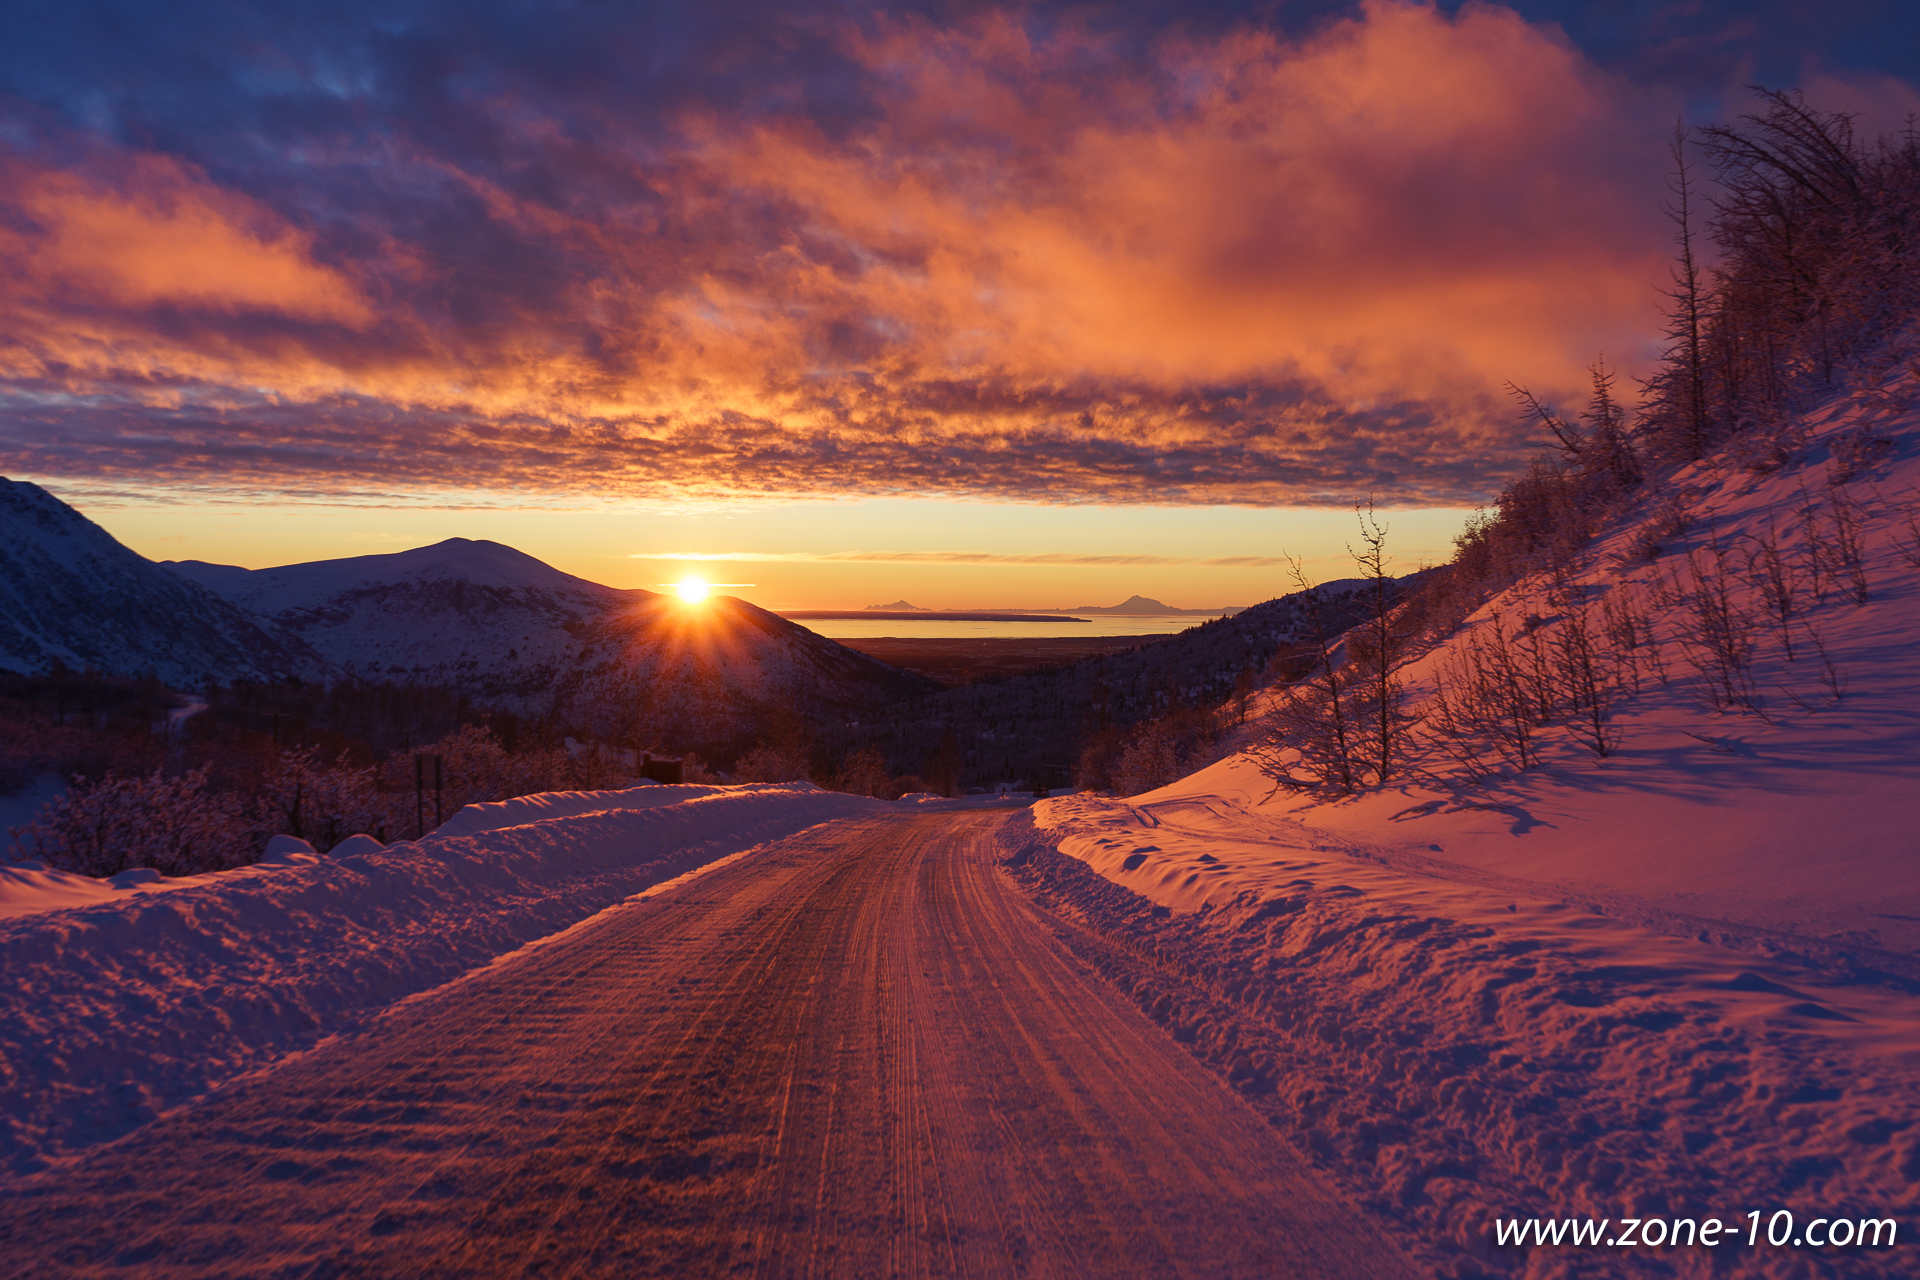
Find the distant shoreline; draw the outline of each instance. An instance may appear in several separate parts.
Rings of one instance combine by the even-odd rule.
[[[798,621],[849,620],[890,620],[936,622],[1086,622],[1088,619],[1061,615],[1004,612],[920,610],[907,611],[847,610],[800,610],[796,611],[775,611],[781,618]]]

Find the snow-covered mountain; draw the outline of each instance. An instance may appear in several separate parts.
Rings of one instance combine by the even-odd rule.
[[[451,540],[402,552],[317,561],[256,570],[197,561],[163,562],[164,568],[221,596],[258,617],[278,633],[307,643],[349,672],[366,677],[513,685],[525,681],[528,671],[578,656],[582,627],[651,593],[623,592],[565,574],[528,555],[493,541]]]
[[[301,643],[271,636],[227,599],[167,572],[116,541],[110,534],[37,485],[0,478],[0,668],[27,673],[43,673],[55,663],[128,675],[152,672],[169,686],[200,687],[208,678],[274,680],[290,675],[309,678],[322,674],[323,663]]]
[[[344,671],[368,679],[418,680],[460,689],[479,700],[610,732],[647,724],[666,742],[710,743],[752,730],[780,710],[815,716],[835,708],[857,708],[930,689],[930,682],[888,666],[735,598],[714,598],[695,605],[645,590],[619,590],[574,577],[501,543],[456,539],[407,551],[254,570],[194,561],[168,562],[166,568],[252,612],[277,634],[315,650]]]

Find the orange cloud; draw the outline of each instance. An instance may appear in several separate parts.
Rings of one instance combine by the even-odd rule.
[[[372,311],[340,274],[312,262],[311,241],[254,200],[220,188],[168,156],[132,156],[111,187],[74,173],[34,172],[19,164],[7,175],[17,206],[41,226],[29,247],[17,232],[0,243],[11,278],[37,285],[43,296],[56,290],[79,291],[116,306],[130,308],[166,306],[234,312],[271,312],[302,319],[357,325],[368,321]]]
[[[754,289],[717,284],[681,301],[677,320],[707,348],[816,347],[821,314],[858,323],[844,365],[933,364],[952,375],[1043,379],[1124,377],[1172,386],[1274,376],[1309,376],[1358,401],[1390,396],[1468,398],[1515,375],[1574,384],[1599,345],[1637,347],[1653,322],[1662,246],[1639,133],[1622,140],[1616,91],[1569,49],[1506,10],[1473,5],[1452,21],[1429,7],[1379,3],[1298,46],[1256,33],[1167,51],[1173,100],[1145,110],[1149,85],[1075,84],[1064,73],[1087,52],[1078,36],[1036,49],[1003,20],[969,36],[903,27],[864,51],[900,88],[872,132],[832,142],[799,125],[708,139],[706,156],[728,182],[781,200],[822,251],[808,252],[797,235],[770,257]]]
[[[0,356],[35,438],[11,443],[12,467],[293,486],[516,485],[649,495],[913,490],[1099,500],[1467,502],[1485,496],[1525,451],[1498,388],[1508,378],[1571,389],[1598,350],[1631,369],[1654,328],[1666,237],[1657,207],[1666,105],[1650,111],[1557,38],[1505,9],[1472,3],[1451,18],[1430,7],[1382,0],[1295,43],[1261,32],[1169,42],[1144,61],[1073,28],[1039,39],[1006,15],[954,30],[911,21],[843,37],[872,98],[851,121],[688,114],[674,135],[562,128],[525,101],[476,104],[511,164],[394,146],[350,236],[163,156],[124,156],[62,171],[16,159],[0,223],[0,268],[16,286],[0,306]]]

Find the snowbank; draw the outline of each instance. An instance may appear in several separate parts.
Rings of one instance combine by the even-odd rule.
[[[1047,841],[1015,850],[1016,873],[1039,899],[1147,959],[1120,972],[1091,951],[1084,957],[1236,1088],[1356,1201],[1396,1226],[1403,1244],[1438,1275],[1619,1276],[1712,1270],[1698,1251],[1510,1250],[1495,1245],[1494,1219],[1651,1217],[1738,1220],[1751,1210],[1900,1219],[1901,1247],[1819,1258],[1845,1270],[1808,1272],[1802,1250],[1742,1251],[1737,1274],[1907,1277],[1920,1198],[1920,1011],[1910,985],[1875,983],[1866,975],[1812,971],[1703,942],[1663,936],[1560,901],[1509,897],[1356,862],[1296,827],[1291,845],[1245,828],[1232,840],[1172,832],[1149,813],[1113,800],[1066,817],[1057,806]],[[1125,865],[1154,848],[1167,856],[1145,877]],[[1284,881],[1255,889],[1232,883],[1263,875]],[[1052,849],[1051,841],[1095,855],[1086,861]]]
[[[42,893],[71,892],[76,905],[0,922],[0,1169],[18,1173],[120,1134],[205,1090],[354,1026],[360,1019],[685,871],[826,820],[890,810],[879,802],[799,785],[709,789],[647,808],[600,808],[333,858],[294,853],[278,868],[227,873],[160,893],[122,892],[83,877],[11,868],[0,874]],[[614,794],[646,797],[679,789],[662,787]],[[514,812],[523,819],[541,809],[532,803]]]
[[[469,835],[534,821],[616,809],[644,809],[720,793],[793,792],[817,791],[813,784],[798,782],[723,786],[691,784],[662,784],[647,780],[621,790],[543,793],[495,802],[468,805],[430,834],[435,837]]]
[[[371,836],[356,833],[321,856],[307,840],[285,835],[272,837],[255,864],[231,870],[170,878],[141,868],[101,880],[50,868],[37,861],[0,865],[0,920],[117,898],[129,892],[148,894],[199,888],[334,858],[375,851],[385,846]],[[725,792],[733,794],[779,791],[789,794],[819,790],[809,783],[755,784],[742,786],[668,785],[644,782],[622,790],[544,793],[467,806],[426,836],[427,840],[476,834],[539,821],[605,811],[646,809]]]

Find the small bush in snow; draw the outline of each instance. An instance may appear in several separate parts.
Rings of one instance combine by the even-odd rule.
[[[173,776],[158,771],[145,777],[123,777],[111,772],[94,780],[78,775],[70,792],[46,805],[34,821],[12,832],[16,848],[59,869],[102,878],[136,867],[150,867],[172,877],[244,865],[257,852],[238,796],[209,791],[205,768]]]
[[[876,749],[870,747],[847,754],[829,789],[876,798],[891,798],[893,778],[885,755]]]
[[[780,743],[763,743],[751,749],[737,761],[733,772],[738,781],[764,783],[809,780],[810,765],[806,754],[788,744]]]

